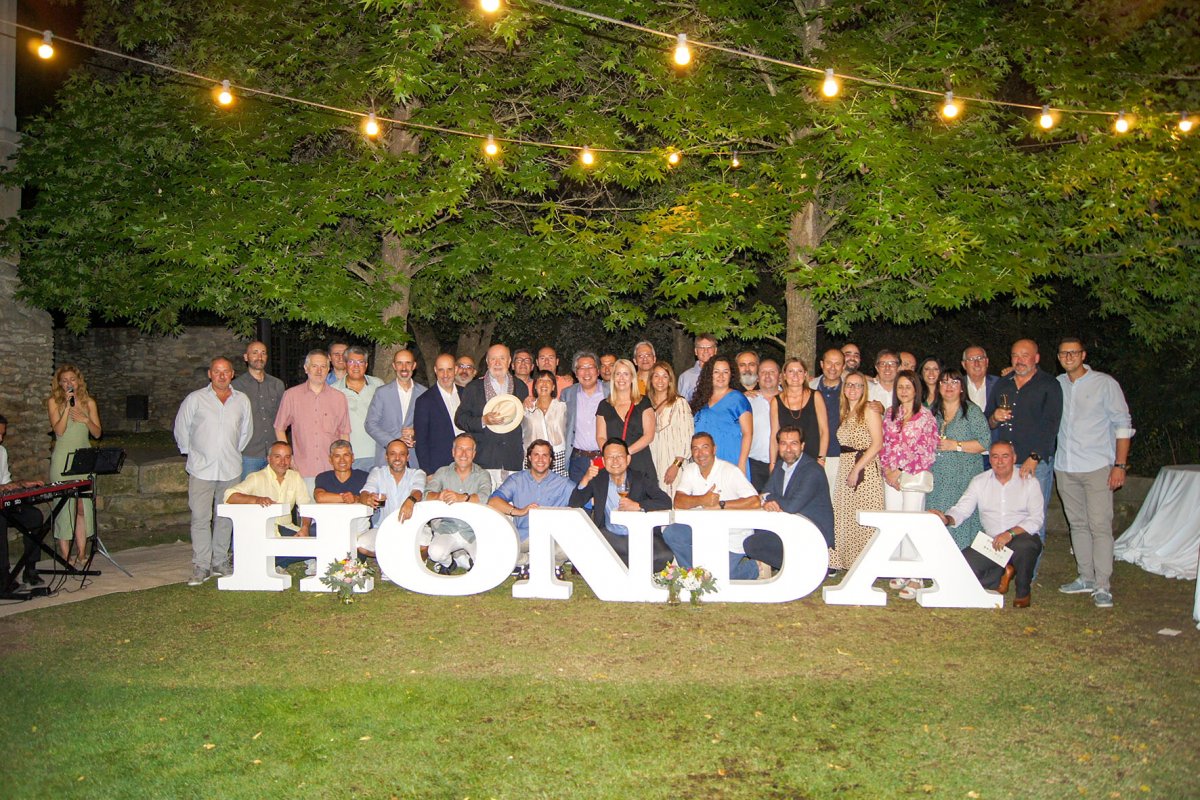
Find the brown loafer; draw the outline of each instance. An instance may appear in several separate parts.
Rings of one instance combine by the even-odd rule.
[[[1006,594],[1012,579],[1015,573],[1014,565],[1010,564],[1005,567],[1004,572],[998,584],[997,591],[1002,595]]]
[[[1013,608],[1028,608],[1031,603],[1031,595],[1027,595],[1025,596],[1016,598],[1013,603]]]

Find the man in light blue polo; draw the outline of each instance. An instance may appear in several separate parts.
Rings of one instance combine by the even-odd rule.
[[[540,507],[568,507],[575,483],[552,471],[553,455],[552,445],[547,440],[539,439],[531,443],[526,452],[530,468],[511,474],[492,494],[487,504],[495,510],[508,516],[516,529],[520,539],[520,555],[518,571],[521,577],[527,577],[529,524],[528,515],[530,510]]]

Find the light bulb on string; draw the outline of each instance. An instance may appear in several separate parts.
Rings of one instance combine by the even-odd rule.
[[[49,29],[43,32],[42,42],[37,46],[37,54],[42,60],[47,60],[53,57],[55,52],[52,42],[53,34]]]
[[[1047,130],[1051,129],[1054,124],[1054,119],[1051,113],[1048,105],[1043,105],[1039,120],[1039,124],[1042,129]]]
[[[380,131],[380,129],[375,112],[370,112],[364,121],[363,126],[363,131],[365,135],[372,138],[378,135]]]
[[[740,168],[741,164],[736,151],[732,152],[732,157],[730,163],[731,168],[736,169]]]
[[[1123,134],[1129,131],[1130,125],[1129,121],[1125,118],[1124,110],[1120,111],[1116,120],[1114,123],[1114,130],[1119,134]]]
[[[822,87],[822,92],[825,97],[830,98],[836,97],[840,90],[840,86],[835,76],[832,68],[825,69],[825,78]]]
[[[690,49],[687,42],[687,36],[684,32],[677,35],[677,44],[674,53],[674,61],[679,66],[685,66],[689,64],[692,57]]]
[[[1193,122],[1188,116],[1187,112],[1181,112],[1180,120],[1177,125],[1179,131],[1183,133],[1187,133],[1191,131],[1193,127]]]
[[[944,103],[940,113],[945,119],[953,119],[957,118],[960,112],[960,107],[954,97],[953,91],[946,91]]]
[[[674,166],[679,165],[681,158],[681,154],[677,151],[671,151],[667,158],[669,165]]]
[[[481,9],[488,14],[495,14],[500,8],[501,3],[500,0],[481,0],[480,5]]]
[[[488,134],[484,146],[484,152],[487,156],[492,157],[496,156],[499,152],[499,148],[492,134]]]
[[[231,89],[230,80],[223,80],[219,89],[215,95],[216,102],[222,106],[229,106],[233,103],[234,99]]]
[[[589,167],[595,164],[595,156],[591,150],[587,147],[584,147],[580,154],[579,160],[584,167]]]

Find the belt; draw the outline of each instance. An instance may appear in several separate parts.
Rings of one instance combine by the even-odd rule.
[[[592,451],[587,451],[576,448],[572,448],[572,452],[573,456],[580,456],[592,458],[597,457],[602,455],[602,452],[598,450]]]

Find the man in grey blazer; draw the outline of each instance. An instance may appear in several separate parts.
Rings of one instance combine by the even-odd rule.
[[[563,389],[558,398],[566,404],[565,427],[565,439],[568,455],[568,477],[577,484],[583,477],[593,460],[601,456],[600,447],[601,443],[596,441],[596,411],[600,402],[608,396],[609,388],[606,382],[598,379],[598,359],[592,351],[582,351],[575,354],[573,361],[573,369],[577,382]]]
[[[412,377],[417,363],[413,354],[410,350],[400,350],[395,355],[392,363],[396,376],[395,380],[377,389],[368,410],[365,423],[365,430],[376,443],[375,466],[386,465],[386,452],[388,443],[396,439],[402,439],[409,447],[409,466],[417,467],[414,428],[415,402],[427,389],[423,386],[414,382]]]

